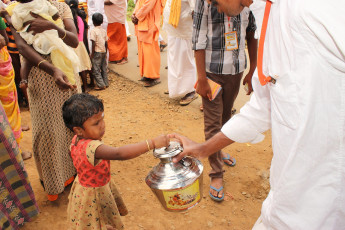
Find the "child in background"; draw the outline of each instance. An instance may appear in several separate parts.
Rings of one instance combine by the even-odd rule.
[[[169,139],[164,135],[145,141],[120,147],[113,147],[103,144],[101,140],[105,132],[104,113],[104,109],[102,101],[92,95],[86,94],[76,94],[69,98],[63,105],[63,118],[66,126],[73,131],[75,135],[72,140],[71,149],[71,156],[78,175],[75,180],[69,196],[68,213],[68,219],[69,229],[99,229],[103,230],[116,229],[122,229],[123,225],[119,215],[126,215],[128,211],[114,183],[110,178],[110,160],[126,160],[134,158],[148,151],[169,145]]]
[[[66,2],[70,7],[73,17],[74,22],[78,33],[79,44],[77,48],[75,48],[75,51],[80,60],[79,75],[81,76],[83,84],[82,86],[82,90],[83,92],[87,92],[87,72],[92,69],[91,68],[91,63],[90,58],[84,43],[84,33],[86,29],[87,31],[87,24],[85,20],[83,13],[78,7],[79,2],[77,1],[79,0],[71,0],[67,1]]]
[[[106,55],[107,49],[107,32],[101,26],[103,22],[103,15],[99,13],[94,13],[92,17],[94,28],[91,29],[90,34],[90,39],[92,43],[91,59],[92,63],[93,74],[96,84],[98,88],[94,89],[102,90],[108,87],[109,83],[107,73],[107,53]]]

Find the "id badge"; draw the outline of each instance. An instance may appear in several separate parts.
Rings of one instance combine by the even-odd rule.
[[[233,50],[238,49],[237,32],[235,31],[231,31],[233,32],[228,32],[224,34],[225,36],[225,47],[227,51],[229,51]]]

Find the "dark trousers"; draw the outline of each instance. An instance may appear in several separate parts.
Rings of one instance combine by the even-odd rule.
[[[213,101],[209,101],[208,99],[202,98],[203,107],[204,115],[204,127],[205,139],[208,140],[220,131],[222,127],[231,117],[231,111],[233,107],[234,102],[238,94],[243,74],[243,72],[235,75],[225,75],[219,74],[207,73],[207,77],[221,85],[222,89],[217,96]],[[209,174],[210,177],[221,178],[223,177],[223,165],[224,165],[221,154],[221,151],[218,151],[208,157],[211,168],[211,172]]]
[[[107,55],[105,51],[105,53],[95,52],[93,57],[92,60],[92,70],[93,76],[95,80],[96,84],[99,88],[103,88],[109,86],[109,84],[107,72]]]

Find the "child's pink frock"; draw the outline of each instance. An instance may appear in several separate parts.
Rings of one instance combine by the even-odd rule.
[[[120,218],[120,215],[126,215],[128,212],[126,207],[110,176],[110,164],[109,160],[99,160],[95,166],[95,152],[98,146],[99,146],[103,143],[97,140],[83,139],[79,139],[75,135],[72,140],[71,149],[71,155],[78,174],[74,182],[69,196],[68,213],[68,223],[69,229],[76,229],[80,230],[88,229],[107,230],[106,226],[111,226],[116,229],[123,229],[123,224]]]

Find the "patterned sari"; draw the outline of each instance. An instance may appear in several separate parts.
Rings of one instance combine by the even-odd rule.
[[[8,52],[7,47],[5,47],[0,50],[0,100],[2,104],[7,116],[15,138],[18,144],[19,144],[22,137],[21,123],[21,119],[19,107],[18,102],[17,91],[15,83],[15,77],[14,70],[12,66],[12,62],[11,57]]]
[[[0,229],[17,229],[25,223],[29,221],[38,214],[38,208],[33,191],[29,182],[27,173],[24,168],[24,164],[16,141],[1,103],[0,104]]]

